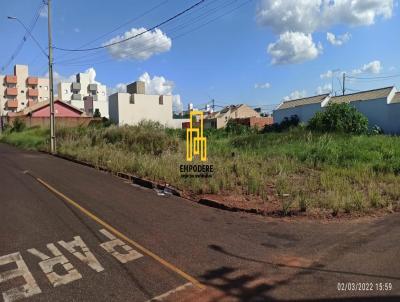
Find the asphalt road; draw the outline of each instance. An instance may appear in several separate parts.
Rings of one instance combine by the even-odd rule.
[[[353,221],[325,222],[266,218],[248,214],[232,213],[203,206],[180,198],[159,196],[155,191],[138,187],[106,173],[41,153],[21,151],[13,147],[0,144],[0,291],[0,300],[47,301],[147,301],[156,297],[161,301],[400,301],[400,214],[393,214],[382,218]],[[191,276],[207,288],[201,291],[191,282]],[[111,227],[125,237],[116,238],[104,225]],[[46,185],[56,190],[52,192]]]

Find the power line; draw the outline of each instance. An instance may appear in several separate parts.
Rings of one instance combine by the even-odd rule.
[[[1,70],[4,71],[13,61],[18,55],[22,49],[29,36],[31,36],[31,32],[32,32],[40,16],[40,12],[44,6],[45,4],[41,1],[40,0],[40,4],[30,24],[26,29],[25,27],[25,33],[22,40],[17,46],[10,58],[2,67]]]
[[[254,0],[248,0],[226,12],[217,16],[214,18],[204,23],[181,34],[171,37],[172,40],[176,40],[205,26],[239,9],[245,5],[253,1]],[[82,60],[82,56],[79,58],[58,62],[61,63],[68,63],[60,65],[77,66],[84,66],[96,64],[101,64],[115,60],[113,59],[108,59],[100,61],[88,61]],[[136,54],[145,51],[153,49],[155,47],[154,45],[146,48],[141,48],[130,54]],[[190,26],[198,21],[204,21],[201,19],[194,22],[191,19],[187,22]],[[227,4],[222,7],[224,8],[230,5],[238,0],[234,0]],[[215,12],[217,8],[210,9],[208,12],[212,11]],[[171,29],[174,29],[178,28],[183,26],[181,25],[178,26]],[[103,54],[98,57],[98,60],[105,55]],[[148,42],[155,38],[151,38],[145,41]],[[86,57],[90,55],[85,55]]]
[[[367,77],[348,76],[347,76],[348,78],[360,80],[375,80],[384,79],[400,77],[400,74],[394,74],[396,75],[384,76]]]
[[[129,24],[137,21],[141,19],[152,12],[153,12],[157,9],[166,4],[169,0],[165,0],[160,3],[154,6],[137,16],[119,25],[113,29],[104,34],[103,34],[92,40],[83,44],[78,48],[82,48],[105,37],[110,34],[115,32],[120,29]],[[60,56],[60,58],[64,58],[69,56],[72,54],[67,54]],[[67,59],[63,61],[73,60],[73,57],[72,59]],[[55,64],[58,63],[56,60]],[[92,55],[94,54],[89,54]]]
[[[202,0],[180,12],[175,15],[152,27],[142,32],[130,37],[126,38],[122,40],[107,44],[96,47],[90,48],[71,49],[55,47],[53,48],[61,51],[78,52],[91,51],[95,50],[102,49],[109,47],[126,42],[127,41],[138,37],[157,28],[162,26],[186,13],[200,5],[207,0]]]

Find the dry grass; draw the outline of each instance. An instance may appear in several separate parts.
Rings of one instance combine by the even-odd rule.
[[[339,213],[366,213],[376,209],[394,209],[399,207],[400,193],[400,138],[387,136],[354,136],[338,134],[320,134],[307,131],[301,128],[293,129],[287,132],[261,134],[250,131],[240,134],[234,134],[223,131],[213,131],[208,133],[209,157],[208,163],[214,165],[214,177],[210,179],[180,178],[179,165],[185,163],[185,145],[183,132],[164,129],[155,123],[144,123],[133,127],[86,128],[60,129],[58,133],[58,149],[60,153],[101,166],[105,166],[111,170],[128,172],[150,179],[168,183],[183,190],[197,194],[237,194],[261,197],[267,204],[272,196],[280,201],[282,213],[288,213],[294,210],[306,211],[317,209],[327,210],[335,215]],[[46,141],[42,136],[45,132],[27,130],[21,133],[10,133],[1,139],[6,142],[31,148],[43,148]],[[24,141],[33,141],[33,144],[25,144]]]

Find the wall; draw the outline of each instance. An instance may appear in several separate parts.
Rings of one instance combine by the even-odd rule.
[[[87,126],[94,119],[90,117],[56,117],[56,128],[70,127]],[[7,117],[6,124],[12,125],[15,119],[17,118],[25,123],[27,127],[32,127],[36,126],[45,127],[49,127],[50,123],[49,117]]]
[[[38,92],[38,101],[40,102],[49,100],[50,96],[49,79],[47,78],[38,78],[38,88],[37,86]]]
[[[73,110],[70,108],[58,102],[57,101],[54,105],[54,110],[56,118],[57,117],[80,117],[82,113]],[[50,109],[49,106],[48,106],[33,112],[32,116],[35,117],[49,117],[50,113]]]
[[[306,123],[314,116],[316,112],[318,112],[322,110],[321,106],[321,102],[316,104],[312,104],[300,106],[292,108],[282,109],[278,109],[273,112],[273,118],[275,123],[281,123],[285,117],[289,118],[293,115],[297,115],[299,117],[300,121],[301,122]]]
[[[243,118],[233,119],[233,121],[239,124],[251,127],[255,127],[259,129],[263,129],[265,125],[269,125],[273,124],[273,118],[271,117],[251,117],[247,118]]]
[[[352,102],[351,104],[368,118],[370,127],[377,125],[387,134],[400,134],[400,103],[387,104],[387,98],[373,100]]]
[[[109,107],[110,119],[114,122],[120,125],[128,124],[129,125],[134,125],[143,120],[149,120],[156,121],[168,127],[175,127],[178,125],[173,121],[172,104],[172,96],[163,96],[163,105],[159,104],[159,95],[153,95],[133,94],[132,97],[134,103],[131,103],[131,95],[127,93],[117,93],[109,97]]]

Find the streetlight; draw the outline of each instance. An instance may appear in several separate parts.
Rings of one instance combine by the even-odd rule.
[[[41,46],[32,34],[31,32],[22,21],[16,17],[10,16],[6,17],[11,20],[15,20],[20,23],[32,38],[36,44],[41,50],[44,55],[48,58],[49,72],[50,99],[50,147],[51,153],[56,153],[56,147],[55,124],[54,101],[54,96],[53,73],[53,49],[52,44],[51,21],[51,0],[47,0],[48,12],[48,45],[49,53],[47,54],[45,50]]]
[[[31,37],[36,44],[40,49],[45,56],[47,58],[48,58],[48,54],[46,52],[39,43],[36,39],[32,34],[31,32],[23,22],[18,18],[14,16],[7,16],[7,18],[11,20],[15,20],[22,26],[23,26],[26,31]]]

